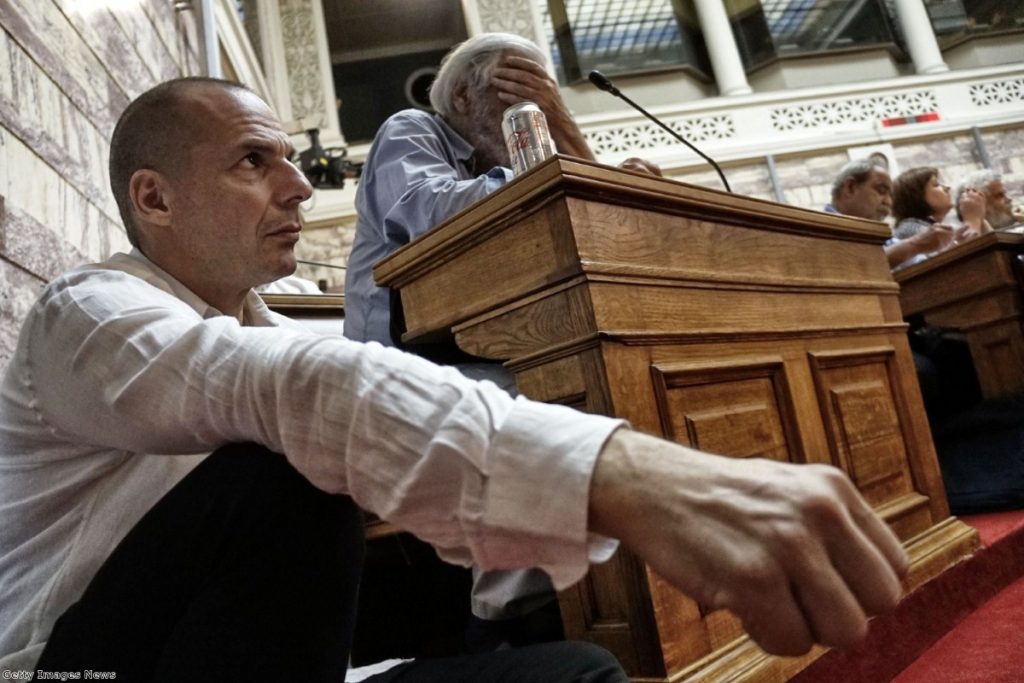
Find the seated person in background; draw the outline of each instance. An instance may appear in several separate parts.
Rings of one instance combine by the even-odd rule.
[[[892,205],[892,182],[887,169],[872,159],[856,159],[844,165],[833,182],[831,203],[825,206],[824,211],[879,221],[884,221],[889,215]],[[910,260],[948,247],[953,241],[953,231],[947,227],[933,224],[926,227],[907,239],[899,240],[894,238],[888,241],[884,248],[890,268],[895,268]]]
[[[984,218],[994,231],[1012,227],[1021,220],[1014,215],[1012,201],[1005,189],[1001,174],[991,169],[983,169],[969,174],[958,182],[953,193],[954,200],[959,208],[964,197],[971,197],[967,190],[973,190],[982,194],[984,198]]]
[[[434,114],[412,108],[392,115],[379,129],[363,167],[356,198],[357,220],[356,233],[346,275],[346,335],[353,339],[393,345],[388,290],[375,286],[371,266],[407,243],[512,180],[509,157],[501,128],[503,110],[512,105],[526,100],[536,102],[544,113],[558,152],[591,160],[595,158],[563,101],[558,86],[543,67],[544,55],[534,43],[514,34],[490,33],[477,35],[456,47],[445,57],[429,93]],[[660,173],[656,167],[636,158],[623,163],[626,168]]]
[[[865,636],[869,616],[894,607],[908,562],[900,543],[842,473],[833,467],[718,457],[632,431],[620,421],[518,398],[401,351],[315,333],[268,311],[251,288],[293,273],[301,204],[313,189],[291,161],[293,146],[269,107],[250,90],[228,81],[191,77],[163,83],[132,101],[113,130],[110,183],[134,250],[56,277],[29,312],[0,386],[0,670],[107,671],[126,681],[343,681],[346,673],[363,552],[363,524],[355,502],[432,543],[447,560],[493,569],[540,565],[561,589],[576,582],[620,540],[657,573],[707,607],[732,609],[755,642],[774,655],[798,655],[817,643],[846,648]],[[609,654],[586,643],[558,644],[400,665],[401,681],[626,681]]]
[[[372,267],[381,259],[512,180],[513,174],[501,126],[504,109],[527,99],[540,105],[558,152],[591,160],[595,158],[563,101],[557,83],[543,67],[545,56],[533,42],[514,34],[488,33],[474,36],[447,53],[429,93],[434,114],[411,108],[394,114],[379,129],[363,168],[356,197],[357,225],[345,281],[346,310],[345,335],[354,340],[401,346],[400,335],[404,327],[396,298],[373,282]],[[561,633],[549,580],[539,572],[526,571],[475,576],[471,599],[472,617],[466,645],[472,651],[520,641],[525,630],[527,639],[551,639]],[[452,346],[436,345],[408,349],[439,362],[452,363],[468,377],[490,380],[514,393],[514,378],[498,364],[469,358]],[[661,174],[657,167],[637,158],[622,163],[627,168]],[[538,610],[546,604],[551,614],[546,620]],[[521,621],[529,614],[533,628]]]
[[[831,195],[832,201],[823,209],[827,212],[859,217],[871,220],[884,221],[890,213],[892,200],[892,181],[886,168],[871,159],[857,159],[849,162],[842,167],[833,182]]]
[[[984,220],[984,199],[980,192],[968,190],[960,203],[963,225],[956,228],[940,223],[953,207],[949,186],[940,182],[938,169],[931,167],[917,167],[904,172],[896,179],[893,192],[893,212],[896,223],[893,232],[896,240],[909,240],[924,232],[939,228],[953,231],[953,243],[959,243],[992,230]],[[903,265],[921,261],[928,254],[921,254]]]
[[[917,167],[902,173],[895,181],[893,208],[897,223],[893,231],[897,240],[910,241],[929,231],[943,230],[951,234],[951,240],[944,248],[973,238],[982,232],[991,231],[984,219],[984,199],[980,192],[969,190],[965,192],[959,205],[964,222],[962,226],[954,227],[938,223],[954,208],[948,187],[940,182],[938,170],[932,167]],[[975,401],[978,389],[968,346],[960,332],[922,324],[912,319],[909,339],[929,416],[936,419]],[[919,254],[902,265],[910,265],[926,259],[932,252]]]

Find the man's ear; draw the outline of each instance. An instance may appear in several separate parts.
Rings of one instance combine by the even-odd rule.
[[[149,169],[140,169],[133,174],[129,182],[129,194],[132,205],[140,223],[154,224],[162,226],[170,225],[171,214],[169,198],[170,190],[166,177],[156,171]]]
[[[846,196],[854,194],[859,185],[855,179],[849,176],[842,184],[840,188],[839,196]]]
[[[460,114],[465,115],[469,109],[469,102],[468,87],[464,81],[460,81],[454,86],[452,93],[452,103],[454,110]]]

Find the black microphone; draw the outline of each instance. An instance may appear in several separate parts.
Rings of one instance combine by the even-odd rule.
[[[622,93],[613,85],[612,81],[599,71],[593,69],[589,74],[588,78],[598,88],[620,98],[663,129],[676,139],[684,144],[709,163],[717,172],[726,190],[732,192],[727,180],[719,165],[712,159],[664,123]]]

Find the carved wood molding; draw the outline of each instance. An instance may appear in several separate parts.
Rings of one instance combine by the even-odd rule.
[[[891,234],[884,224],[814,211],[691,185],[668,179],[620,170],[581,160],[558,155],[516,179],[496,195],[492,195],[446,221],[415,241],[414,257],[408,244],[374,267],[374,279],[400,287],[417,276],[434,259],[452,258],[507,229],[526,212],[533,213],[553,201],[569,196],[595,201],[607,201],[623,207],[645,209],[692,219],[761,230],[816,236],[827,234],[834,239],[882,244]]]
[[[807,462],[803,451],[790,384],[782,357],[769,356],[718,360],[710,362],[695,362],[678,361],[651,365],[652,380],[664,437],[697,449],[739,457],[764,457],[795,462]]]

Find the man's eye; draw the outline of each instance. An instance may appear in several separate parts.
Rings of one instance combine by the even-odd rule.
[[[262,159],[261,154],[254,152],[247,155],[244,160],[253,166],[257,166],[261,165]]]

